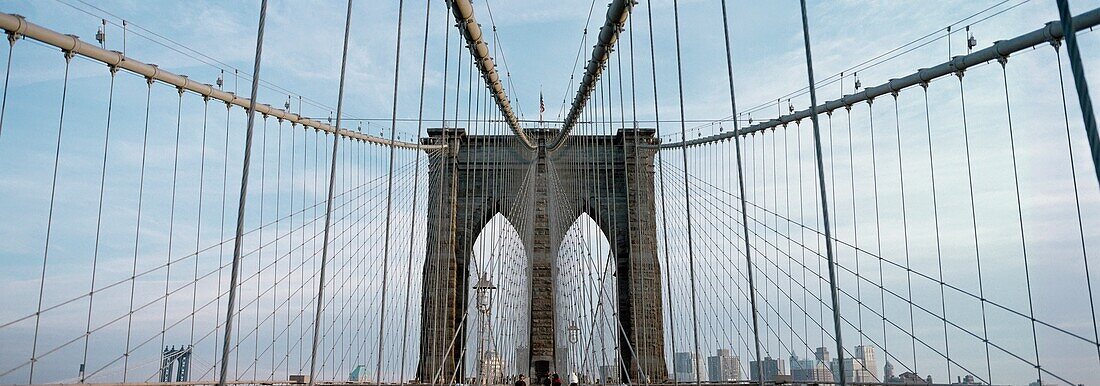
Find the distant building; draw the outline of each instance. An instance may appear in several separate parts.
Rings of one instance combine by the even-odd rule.
[[[757,361],[750,361],[750,370],[751,380],[758,380],[762,379],[766,381],[771,381],[780,375],[787,375],[785,363],[782,359],[774,359],[770,357],[765,357],[759,366]],[[759,372],[762,366],[763,374],[763,378],[761,378]]]
[[[855,348],[855,357],[862,361],[862,366],[865,371],[862,382],[878,382],[882,381],[877,377],[876,371],[877,367],[877,362],[875,356],[875,351],[873,346],[857,345]]]
[[[913,372],[904,372],[899,375],[897,383],[906,384],[930,384],[931,380],[930,375],[927,380],[922,378],[917,374]]]
[[[699,379],[708,379],[705,369],[702,365],[697,354],[686,352],[678,352],[674,354],[674,365],[675,379],[680,382],[684,382],[695,381],[698,373]]]
[[[981,385],[982,383],[976,381],[973,375],[965,375],[967,376],[957,377],[957,381],[951,384],[955,385]]]
[[[894,367],[888,360],[884,367],[884,373],[883,382],[888,383],[894,383],[898,380],[894,373]]]
[[[831,358],[828,349],[825,347],[818,347],[815,352],[815,359],[820,362],[825,363],[831,363]]]
[[[844,358],[843,369],[843,377],[846,382],[866,383],[881,382],[875,375],[875,356],[873,347],[859,345],[854,348],[854,358]],[[833,358],[829,363],[835,381],[840,381],[841,377],[839,360]],[[825,348],[818,348],[819,352]],[[827,350],[825,354],[827,357]]]
[[[791,355],[789,359],[790,373],[792,380],[798,382],[804,381],[811,382],[833,382],[833,377],[831,371],[826,367],[825,363],[819,361],[815,359],[799,359],[798,356]]]
[[[504,370],[504,362],[502,357],[494,350],[486,351],[483,365],[484,377],[491,383],[498,383],[503,382]]]
[[[730,350],[726,349],[719,349],[716,356],[707,357],[707,370],[708,376],[707,380],[714,382],[731,381],[741,380],[740,361],[739,357],[732,355]]]
[[[845,381],[849,383],[854,382],[858,383],[867,382],[878,382],[871,375],[870,371],[866,368],[861,360],[857,358],[845,358],[843,366],[844,377]],[[839,381],[841,377],[839,373],[841,370],[838,359],[833,358],[830,365],[834,380]]]

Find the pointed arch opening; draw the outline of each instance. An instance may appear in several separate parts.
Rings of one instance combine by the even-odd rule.
[[[497,212],[481,228],[468,254],[469,264],[467,278],[468,284],[465,331],[465,345],[462,356],[467,378],[485,377],[488,383],[501,384],[518,373],[525,355],[519,355],[517,348],[528,344],[528,262],[525,244],[515,226],[502,214]]]
[[[616,348],[619,344],[619,329],[616,315],[617,305],[616,270],[615,254],[605,231],[587,212],[582,212],[564,232],[557,255],[556,270],[557,301],[556,308],[561,316],[556,321],[557,343],[557,367],[563,375],[576,374],[583,381],[594,381],[618,376],[620,359]]]

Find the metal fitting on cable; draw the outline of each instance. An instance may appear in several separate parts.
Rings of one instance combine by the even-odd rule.
[[[106,38],[105,31],[106,25],[107,23],[105,19],[101,19],[102,23],[97,32],[94,38],[100,43],[101,47],[105,49],[105,42]]]
[[[973,34],[970,30],[970,25],[966,26],[965,30],[968,36],[967,41],[968,52],[973,50],[977,45],[977,41]]]

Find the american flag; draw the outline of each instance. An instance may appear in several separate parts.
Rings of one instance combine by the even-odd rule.
[[[541,123],[542,117],[545,110],[545,106],[543,96],[541,90],[540,93],[540,115],[539,119]]]

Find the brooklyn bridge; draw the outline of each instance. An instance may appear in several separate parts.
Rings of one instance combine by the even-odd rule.
[[[1076,385],[1100,383],[1100,334],[1096,306],[1100,283],[1100,145],[1090,85],[1100,73],[1100,2],[1025,0],[914,3],[577,0],[541,3],[500,0],[191,3],[54,1],[0,3],[0,27],[6,32],[0,130],[0,384],[223,385],[232,384],[543,385],[800,384],[875,385],[896,384]]]

